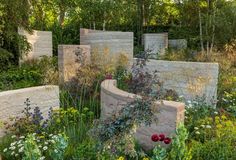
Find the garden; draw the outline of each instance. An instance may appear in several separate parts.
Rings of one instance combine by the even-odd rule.
[[[236,160],[236,154],[236,2],[232,0],[202,0],[194,1],[190,0],[180,1],[164,0],[160,1],[154,0],[73,0],[69,1],[57,0],[0,0],[0,160],[7,160]]]

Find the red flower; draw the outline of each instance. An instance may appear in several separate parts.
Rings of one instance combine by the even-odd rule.
[[[159,136],[157,134],[153,134],[151,137],[151,140],[155,142],[159,141]]]
[[[164,134],[160,134],[159,136],[159,140],[162,141],[164,141],[165,137],[165,135]]]
[[[167,136],[164,140],[165,145],[166,144],[170,144],[171,143],[171,139],[168,137]]]
[[[112,79],[112,74],[107,74],[105,77],[105,79]]]

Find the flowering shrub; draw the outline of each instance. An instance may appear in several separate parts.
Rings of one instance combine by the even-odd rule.
[[[4,122],[5,127],[8,133],[11,133],[17,135],[24,135],[30,133],[40,133],[46,130],[47,124],[49,120],[44,119],[44,118],[41,111],[40,110],[38,106],[34,107],[33,112],[30,102],[31,101],[27,98],[25,102],[26,107],[24,109],[22,112],[23,114],[23,116],[19,117],[11,117],[10,119],[10,123],[6,122]],[[52,111],[52,108],[50,108],[49,115]],[[49,117],[50,119],[50,114]]]
[[[12,142],[9,147],[8,147],[3,150],[3,156],[9,159],[13,159],[34,160],[41,160],[45,159],[45,157],[51,158],[53,160],[61,160],[63,159],[63,155],[68,144],[68,142],[67,137],[63,134],[54,135],[52,134],[48,135],[44,132],[41,136],[35,133],[32,134],[28,134],[25,138],[25,136],[19,136],[21,137],[16,136],[12,136]]]

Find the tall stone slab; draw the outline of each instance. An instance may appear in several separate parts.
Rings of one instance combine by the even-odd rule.
[[[64,82],[68,82],[72,80],[73,80],[73,78],[77,76],[76,74],[78,69],[81,65],[82,64],[89,63],[90,61],[90,46],[88,45],[59,45],[58,48],[58,58],[59,72],[59,76],[60,84],[63,84]]]
[[[157,55],[162,55],[166,52],[165,51],[168,47],[168,33],[147,33],[143,35],[143,42],[145,51],[149,51],[149,52],[153,58],[156,58]]]
[[[186,49],[187,47],[187,40],[185,39],[170,39],[169,41],[168,39],[168,44],[169,48],[178,49],[178,50],[181,49]]]
[[[157,134],[163,133],[168,136],[171,136],[175,134],[176,129],[179,124],[184,122],[184,112],[185,106],[183,103],[171,101],[156,101],[153,107],[157,112],[155,113],[155,117],[158,118],[158,123],[154,122],[149,126],[145,126],[143,125],[136,130],[135,137],[140,144],[145,150],[149,150],[153,148],[157,145],[156,143],[152,142],[151,137],[154,133],[159,133]],[[117,88],[116,85],[116,80],[106,80],[102,82],[101,87],[101,118],[104,120],[119,112],[128,102],[134,101],[137,96],[137,95],[130,93],[124,91]]]
[[[41,31],[33,30],[33,33],[31,34],[24,30],[19,28],[18,30],[18,34],[26,37],[27,41],[29,42],[31,46],[31,50],[28,54],[24,55],[23,56],[21,60],[20,58],[20,62],[24,62],[25,61],[39,58],[43,56],[49,56],[49,57],[53,55],[52,35],[52,32],[50,31]]]
[[[49,108],[51,107],[55,109],[59,108],[60,104],[59,97],[59,88],[58,86],[50,85],[46,85],[48,86],[43,86],[26,88],[22,89],[12,90],[1,92],[0,93],[0,120],[2,124],[4,121],[8,121],[10,117],[22,116],[22,112],[26,106],[24,103],[25,102],[27,98],[29,98],[31,106],[31,108],[38,106],[45,117],[48,115]],[[0,127],[0,136],[1,138],[4,134],[4,129]]]
[[[174,61],[152,60],[148,60],[146,67],[147,71],[150,73],[156,72],[159,79],[163,82],[164,88],[168,89],[172,89],[176,91],[180,97],[181,94],[186,100],[192,100],[196,98],[196,96],[205,97],[208,104],[212,104],[212,101],[215,101],[217,97],[217,85],[218,81],[219,67],[218,63],[191,62]]]
[[[83,45],[90,45],[91,47],[91,53],[97,52],[102,54],[103,53],[108,51],[111,56],[114,57],[119,57],[120,54],[126,55],[129,60],[129,61],[132,65],[133,59],[133,32],[129,32],[109,31],[101,31],[84,29],[80,29],[80,44]]]

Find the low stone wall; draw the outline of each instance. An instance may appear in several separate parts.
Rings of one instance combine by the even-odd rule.
[[[184,104],[182,103],[170,101],[163,101],[162,103],[157,101],[155,104],[159,112],[154,115],[158,118],[158,123],[152,123],[151,126],[143,126],[137,129],[135,136],[136,138],[144,149],[148,150],[153,148],[156,144],[157,143],[152,142],[151,139],[152,134],[157,133],[163,133],[169,136],[173,134],[174,134],[175,131],[177,126],[180,122],[184,123]],[[116,85],[116,80],[106,80],[102,82],[101,87],[101,119],[105,119],[115,113],[119,112],[124,106],[126,104],[129,102],[134,100],[137,95],[123,91],[117,88]]]
[[[147,33],[143,35],[143,42],[145,51],[150,51],[150,52],[154,58],[155,58],[158,53],[158,55],[162,55],[166,52],[165,51],[168,47],[168,33]]]
[[[206,96],[206,102],[209,104],[217,98],[217,87],[218,79],[219,67],[218,63],[193,62],[172,61],[154,60],[148,60],[146,67],[149,73],[157,72],[157,77],[164,83],[164,88],[171,89],[175,90],[179,96],[181,95],[187,100],[192,100],[198,96],[203,97],[201,96]]]
[[[88,63],[90,60],[90,46],[88,45],[59,45],[58,48],[58,58],[59,72],[59,76],[60,84],[62,84],[71,81],[76,75],[78,69],[82,63]]]
[[[91,47],[91,53],[97,52],[100,53],[109,52],[109,54],[113,57],[119,57],[120,53],[126,55],[129,60],[130,63],[132,63],[133,57],[133,32],[128,32],[110,31],[106,31],[90,30],[81,28],[80,31],[80,44],[83,45],[90,45]]]
[[[187,47],[187,40],[185,39],[170,39],[169,41],[168,39],[168,44],[169,48],[178,49],[186,49]]]
[[[52,40],[52,32],[50,31],[41,31],[33,30],[33,33],[31,34],[24,30],[19,28],[18,31],[19,34],[25,36],[27,40],[30,44],[32,48],[31,47],[31,51],[26,55],[23,55],[22,59],[20,59],[20,62],[22,62],[33,59],[36,59],[42,56],[52,56],[52,47],[53,49]]]
[[[43,114],[43,115],[47,116],[50,107],[57,108],[58,108],[60,104],[59,101],[59,88],[58,86],[50,85],[46,85],[48,86],[43,86],[27,88],[15,90],[0,92],[0,111],[1,109],[0,116],[0,121],[2,122],[7,121],[9,117],[13,117],[21,115],[22,110],[27,106],[24,103],[28,97],[32,108],[36,106],[38,106],[41,110]],[[0,128],[0,137],[4,135],[4,129]]]

